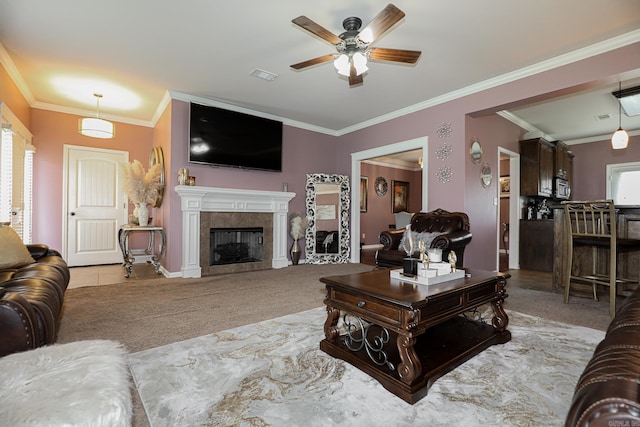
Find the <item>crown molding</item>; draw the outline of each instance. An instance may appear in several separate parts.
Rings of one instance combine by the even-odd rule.
[[[448,93],[404,108],[342,129],[337,132],[339,136],[359,130],[435,106],[496,87],[582,60],[639,42],[640,42],[640,29],[613,38],[532,65]]]
[[[152,119],[148,121],[113,115],[101,115],[109,120],[149,127],[154,127],[172,98],[187,102],[194,102],[228,109],[270,119],[281,121],[286,125],[336,137],[340,136],[448,102],[508,83],[601,54],[635,43],[640,42],[640,30],[635,30],[630,32],[517,70],[445,94],[348,127],[337,130],[331,129],[293,120],[230,104],[224,101],[199,97],[169,90],[165,94],[160,102]],[[66,107],[37,101],[16,67],[3,45],[0,42],[0,62],[5,68],[16,85],[31,107],[53,111],[84,116],[94,114],[87,110]]]
[[[2,64],[11,78],[18,88],[18,89],[24,97],[29,105],[31,106],[35,103],[35,99],[31,91],[6,50],[0,42],[0,64]]]
[[[222,108],[238,112],[252,115],[268,119],[280,121],[286,125],[332,136],[339,136],[336,130],[334,130],[290,119],[235,105],[217,99],[205,98],[175,91],[169,91],[171,99],[179,100],[185,102],[192,102],[204,105]]]

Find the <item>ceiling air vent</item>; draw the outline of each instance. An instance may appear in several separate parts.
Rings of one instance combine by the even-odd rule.
[[[607,113],[603,114],[602,114],[594,116],[595,120],[598,121],[606,120],[611,118],[611,115]]]
[[[264,70],[255,68],[250,74],[251,75],[255,77],[263,79],[269,81],[275,81],[278,76],[277,74]]]

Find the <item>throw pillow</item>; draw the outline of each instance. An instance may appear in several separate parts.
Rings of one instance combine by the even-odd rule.
[[[419,253],[419,241],[423,241],[426,249],[430,247],[434,239],[442,233],[436,232],[419,232],[411,231],[414,244],[414,249],[411,255]],[[404,246],[407,233],[406,229],[402,236],[399,244],[398,249],[406,252]]]
[[[6,226],[0,226],[0,269],[15,269],[31,263],[35,262],[30,253],[18,235],[13,228]]]

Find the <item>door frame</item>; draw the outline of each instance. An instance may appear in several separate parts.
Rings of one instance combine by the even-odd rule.
[[[359,245],[360,239],[360,187],[359,185],[361,173],[361,161],[369,159],[417,149],[422,149],[423,166],[422,171],[422,207],[421,211],[427,211],[428,171],[428,136],[424,136],[413,139],[357,152],[351,154],[351,232],[351,263],[360,263],[360,249]]]
[[[68,208],[68,197],[69,165],[69,153],[71,150],[82,151],[87,151],[101,153],[120,154],[124,154],[127,162],[129,161],[129,151],[119,150],[64,144],[63,149],[63,180],[62,203],[62,255],[64,259],[68,259],[68,217],[69,213]],[[126,202],[121,213],[125,219],[127,217],[128,209],[128,205]],[[124,188],[120,190],[124,192]]]
[[[508,265],[508,269],[519,269],[519,241],[520,199],[520,154],[499,146],[496,154],[498,154],[498,176],[502,175],[500,169],[500,161],[502,157],[509,157],[509,163],[510,191],[509,206],[509,241],[508,250],[509,254]],[[499,201],[500,185],[497,185],[498,196],[498,210],[496,220],[496,241],[498,250],[496,252],[496,271],[499,270],[499,251],[501,246],[502,230],[500,222],[500,205]]]

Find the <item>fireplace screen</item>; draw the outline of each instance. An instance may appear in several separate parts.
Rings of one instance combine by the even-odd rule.
[[[210,265],[217,265],[263,261],[264,255],[264,247],[263,228],[259,227],[254,227],[250,228],[210,228]]]

